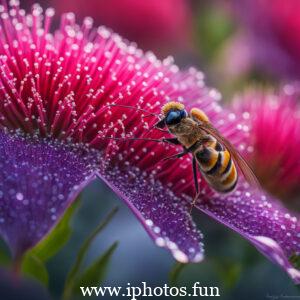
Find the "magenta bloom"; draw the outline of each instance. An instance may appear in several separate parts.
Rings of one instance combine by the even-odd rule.
[[[139,107],[158,114],[163,104],[171,100],[183,102],[187,108],[198,107],[206,112],[215,126],[241,150],[247,151],[249,118],[242,119],[246,115],[235,114],[221,107],[218,102],[220,95],[214,90],[206,88],[203,79],[203,74],[193,69],[182,73],[170,59],[160,61],[151,53],[144,53],[115,34],[102,27],[94,29],[89,18],[80,26],[76,24],[73,14],[63,15],[60,28],[53,35],[49,31],[53,10],[48,9],[43,16],[40,6],[35,6],[31,14],[27,15],[16,5],[8,12],[6,7],[1,6],[0,57],[1,62],[0,151],[1,175],[0,188],[0,233],[10,247],[15,256],[20,256],[29,248],[35,245],[56,223],[66,209],[86,184],[98,177],[107,183],[129,206],[158,246],[167,248],[179,262],[200,262],[203,258],[202,234],[196,229],[189,212],[190,202],[195,193],[190,157],[182,158],[176,162],[162,161],[164,157],[178,152],[177,147],[146,141],[115,141],[104,139],[109,136],[121,137],[144,136],[158,138],[164,136],[163,132],[148,129],[158,120],[139,111],[107,105],[114,103]],[[242,235],[267,257],[282,267],[296,282],[300,282],[300,272],[289,263],[289,258],[300,253],[299,221],[296,215],[283,208],[279,202],[250,187],[241,177],[236,190],[227,196],[213,192],[202,180],[199,209]]]
[[[299,158],[300,136],[300,110],[298,102],[299,92],[298,88],[287,84],[280,93],[275,93],[259,91],[250,91],[241,96],[237,97],[235,104],[239,112],[248,117],[251,130],[251,141],[248,146],[250,150],[248,154],[248,158],[262,185],[273,194],[280,197],[288,204],[299,194],[300,174],[300,162]]]
[[[243,36],[246,41],[246,45],[250,48],[246,55],[251,52],[252,63],[262,71],[267,72],[280,78],[288,79],[293,78],[299,78],[300,72],[300,38],[298,33],[300,32],[300,2],[297,0],[275,0],[271,1],[265,0],[232,0],[234,9],[241,22],[244,26],[245,32],[243,32]]]
[[[61,13],[74,12],[77,17],[83,18],[87,16],[92,16],[97,25],[104,25],[109,27],[123,36],[128,39],[136,42],[142,49],[159,51],[162,56],[178,51],[189,50],[191,46],[192,22],[191,23],[192,15],[191,9],[187,0],[166,0],[162,1],[158,0],[145,1],[135,0],[91,0],[87,1],[83,0],[66,1],[52,0],[53,6]]]

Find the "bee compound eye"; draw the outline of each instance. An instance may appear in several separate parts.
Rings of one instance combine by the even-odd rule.
[[[181,118],[186,118],[188,114],[186,110],[181,110],[180,113]]]
[[[173,125],[179,123],[182,118],[181,115],[181,111],[177,110],[175,111],[170,111],[167,116],[166,119],[166,124],[171,125]]]

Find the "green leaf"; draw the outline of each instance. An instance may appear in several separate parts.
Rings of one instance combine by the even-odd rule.
[[[5,240],[0,239],[0,265],[3,266],[8,266],[12,261],[12,257],[11,257],[9,249],[7,245],[4,241]]]
[[[70,225],[70,221],[79,204],[79,197],[70,207],[69,207],[60,221],[46,237],[32,249],[30,251],[33,255],[37,257],[43,261],[47,261],[52,257],[66,244],[70,237],[72,232]]]
[[[38,257],[31,253],[26,253],[22,261],[21,269],[23,273],[28,275],[31,277],[36,279],[42,283],[47,286],[48,284],[48,272],[42,260],[41,261]]]
[[[178,279],[182,271],[187,264],[177,263],[176,263],[171,270],[169,274],[169,282],[171,286],[177,286],[178,284]]]
[[[289,260],[292,265],[297,269],[300,269],[300,256],[296,254],[294,254],[290,256]]]
[[[104,279],[105,274],[112,255],[116,249],[118,244],[118,242],[116,242],[110,246],[95,262],[90,265],[76,281],[75,286],[74,284],[75,289],[74,291],[75,293],[80,292],[80,286],[98,286]]]
[[[215,269],[216,269],[221,280],[224,286],[224,289],[230,290],[231,289],[235,286],[240,277],[240,276],[242,269],[242,265],[231,260],[229,260],[224,258],[222,259],[216,259],[214,262]]]
[[[63,299],[70,299],[72,295],[74,285],[76,281],[76,280],[79,276],[80,269],[81,269],[84,258],[90,247],[90,246],[98,234],[103,230],[113,217],[119,209],[117,207],[112,210],[96,228],[91,234],[84,242],[79,250],[77,257],[74,264],[66,278],[65,286],[63,294]]]

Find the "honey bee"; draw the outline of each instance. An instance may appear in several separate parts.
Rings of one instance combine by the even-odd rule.
[[[171,134],[176,137],[164,140],[169,143],[183,146],[183,152],[177,154],[169,158],[181,157],[189,153],[193,155],[193,172],[197,196],[199,192],[197,169],[197,165],[202,175],[211,188],[220,193],[228,193],[234,190],[238,181],[238,174],[236,164],[238,165],[248,182],[257,186],[257,180],[253,172],[247,163],[231,143],[221,135],[215,127],[211,124],[207,115],[201,110],[197,108],[192,108],[189,113],[185,109],[183,103],[173,102],[168,102],[162,108],[162,112],[163,118],[156,123],[155,127],[162,129],[166,127]]]
[[[122,140],[140,140],[169,143],[176,145],[182,145],[183,151],[174,155],[165,158],[164,160],[182,157],[192,153],[192,161],[193,175],[196,194],[192,204],[192,208],[199,196],[198,169],[210,187],[218,193],[231,193],[237,185],[238,177],[237,165],[250,185],[259,186],[257,179],[250,167],[232,144],[218,132],[218,131],[211,123],[207,115],[201,110],[197,108],[192,108],[188,113],[182,103],[176,102],[168,102],[162,108],[162,114],[159,118],[159,120],[153,127],[173,135],[175,137],[159,139],[141,138],[119,138],[111,137],[111,139]],[[149,112],[143,109],[139,109],[131,106],[121,105],[114,104],[110,106],[118,106],[126,108],[130,108],[144,112]],[[150,115],[158,117],[156,114],[150,113]]]

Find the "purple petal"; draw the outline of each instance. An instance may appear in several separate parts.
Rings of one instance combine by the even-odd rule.
[[[84,186],[94,179],[95,169],[99,167],[97,154],[80,147],[75,147],[44,139],[37,139],[7,134],[0,131],[0,162],[1,166],[0,179],[0,234],[8,244],[15,256],[19,256],[45,236],[56,223]],[[170,190],[166,189],[158,182],[142,174],[136,169],[101,168],[99,174],[100,178],[107,182],[126,202],[158,245],[169,249],[177,260],[183,262],[191,261],[196,262],[202,260],[203,256],[202,244],[200,240],[202,236],[196,228],[189,214],[189,208],[184,200],[177,198]]]
[[[1,167],[0,176],[0,234],[8,244],[15,256],[19,256],[30,247],[36,244],[40,239],[44,237],[58,220],[66,209],[72,202],[80,191],[94,178],[95,154],[78,147],[62,145],[60,142],[56,142],[39,139],[29,138],[7,134],[0,132],[0,163]]]
[[[103,167],[99,173],[99,177],[107,183],[120,197],[124,199],[129,206],[158,246],[167,248],[173,255],[175,259],[182,263],[193,262],[200,262],[203,258],[203,244],[201,243],[202,235],[196,228],[191,218],[189,211],[189,206],[186,201],[175,196],[173,192],[154,179],[154,176],[143,173],[137,168],[129,167],[121,169],[119,168]]]
[[[276,263],[286,270],[289,275],[296,283],[300,283],[300,271],[293,267],[292,267],[290,263],[286,257],[281,247],[272,239],[265,236],[254,236],[256,237],[251,237],[250,239],[259,251],[263,254],[268,257],[275,263]]]
[[[294,255],[299,255],[300,247],[300,225],[296,214],[293,215],[273,198],[265,196],[261,191],[256,191],[247,184],[241,182],[238,186],[237,190],[231,194],[223,196],[219,194],[212,195],[209,199],[205,199],[198,207],[204,212],[218,221],[234,230],[243,236],[256,246],[256,248],[272,261],[280,265],[293,278],[295,282],[300,283],[300,272],[294,268],[288,260]]]

